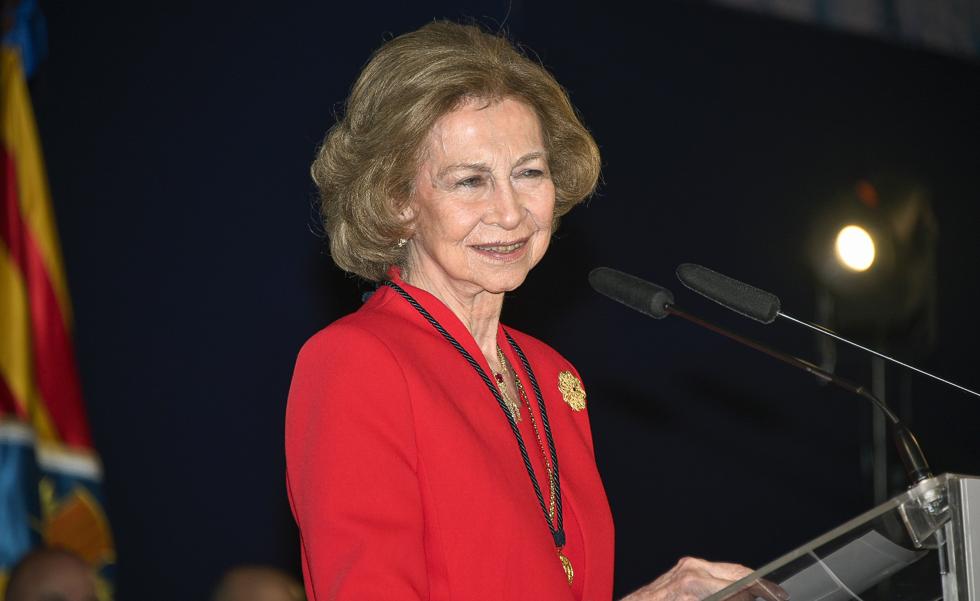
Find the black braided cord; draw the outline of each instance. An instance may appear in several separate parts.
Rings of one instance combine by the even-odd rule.
[[[511,335],[504,328],[504,333],[509,343],[522,362],[525,371],[532,385],[537,401],[552,464],[556,491],[556,521],[560,527],[563,523],[562,500],[558,466],[558,457],[550,424],[540,387],[526,356]],[[561,533],[563,539],[564,532],[562,528]],[[564,540],[563,541],[559,547],[564,546]]]
[[[535,472],[519,429],[497,387],[478,363],[458,341],[413,297],[396,283],[389,280],[382,283],[392,289],[404,299],[436,329],[462,356],[479,375],[500,406],[511,428],[516,440],[531,483],[547,524],[557,548],[563,548],[565,544],[565,535],[563,527],[562,501],[558,468],[557,453],[541,391],[526,356],[508,332],[504,332],[511,346],[519,357],[534,391],[538,404],[552,462],[556,493],[556,523],[552,524]]]

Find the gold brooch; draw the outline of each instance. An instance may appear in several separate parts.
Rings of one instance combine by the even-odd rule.
[[[561,371],[558,377],[558,385],[564,401],[575,411],[582,411],[586,406],[586,394],[580,381],[571,371]]]

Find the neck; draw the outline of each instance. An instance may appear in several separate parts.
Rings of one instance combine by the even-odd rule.
[[[405,282],[430,293],[444,303],[468,329],[490,365],[496,365],[497,334],[504,294],[484,291],[471,291],[427,277],[421,271],[407,270],[402,278]]]

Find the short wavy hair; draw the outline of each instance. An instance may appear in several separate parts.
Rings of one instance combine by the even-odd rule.
[[[477,26],[438,21],[390,40],[375,52],[352,88],[342,116],[328,132],[310,169],[320,195],[320,208],[329,240],[332,259],[339,267],[371,281],[383,280],[390,265],[404,266],[406,251],[397,241],[409,237],[413,226],[400,216],[412,194],[415,177],[424,153],[427,136],[436,121],[468,100],[515,98],[533,108],[539,120],[556,194],[554,229],[560,217],[593,193],[601,170],[598,146],[580,120],[566,92],[542,65],[526,56],[502,36],[486,33]]]

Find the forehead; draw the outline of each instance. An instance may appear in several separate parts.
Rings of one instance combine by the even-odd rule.
[[[488,161],[491,154],[499,160],[511,154],[518,156],[531,152],[544,150],[540,122],[534,110],[524,102],[510,98],[489,101],[481,98],[467,100],[457,108],[439,118],[431,129],[426,141],[425,161],[438,161],[442,159]]]

